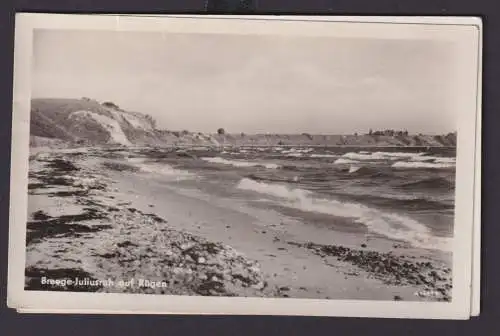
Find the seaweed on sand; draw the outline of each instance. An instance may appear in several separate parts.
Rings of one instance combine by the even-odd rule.
[[[167,221],[161,217],[153,213],[145,213],[138,209],[130,207],[131,208],[127,208],[128,211],[132,213],[137,213],[143,216],[145,216],[149,218],[153,221],[157,223],[167,223]]]
[[[58,168],[53,170],[47,170],[42,172],[32,173],[32,177],[36,178],[40,182],[33,183],[29,183],[28,190],[49,188],[56,186],[73,186],[74,182],[73,178],[66,175],[70,172],[73,172],[73,169],[66,170],[62,170]],[[72,165],[70,162],[64,161],[62,162],[66,162],[70,165]]]
[[[192,159],[196,159],[197,157],[196,155],[189,153],[186,151],[177,151],[176,153],[175,151],[175,156],[178,157]]]
[[[77,224],[76,222],[86,221],[96,219],[108,219],[104,214],[92,209],[80,214],[74,215],[65,215],[57,217],[52,217],[28,222],[27,227],[28,231],[26,235],[26,243],[27,245],[36,240],[50,238],[56,236],[61,236],[65,237],[72,236],[76,237],[83,233],[95,232],[110,228],[112,226],[103,224],[97,225],[90,225]]]
[[[139,171],[139,168],[135,166],[124,163],[118,162],[103,162],[102,165],[106,168],[112,170],[118,171],[137,172]]]
[[[144,216],[148,216],[149,217],[154,221],[158,223],[167,223],[167,221],[159,216],[155,214],[151,213],[143,213]]]
[[[33,219],[36,220],[45,220],[51,218],[51,217],[42,210],[38,210],[32,214]]]
[[[70,186],[74,185],[72,180],[68,178],[45,175],[47,176],[39,177],[44,183],[46,183],[45,187],[58,186]]]
[[[35,178],[39,181],[30,183],[29,182],[28,189],[49,188],[53,186],[73,186],[73,178],[68,176],[64,176],[63,172],[59,171],[42,171],[44,172],[31,173],[29,178]]]
[[[121,153],[117,153],[113,151],[105,151],[107,152],[100,153],[99,156],[103,158],[112,159],[123,159],[124,157],[125,156]]]
[[[203,296],[210,296],[220,294],[226,294],[226,291],[222,282],[214,280],[205,280],[195,289],[196,293]]]
[[[96,225],[90,226],[79,224],[60,225],[59,223],[53,222],[47,224],[43,226],[41,225],[33,225],[31,221],[28,225],[29,232],[27,232],[26,239],[26,244],[30,244],[35,240],[46,238],[50,238],[56,236],[61,235],[65,237],[71,236],[76,237],[80,236],[81,233],[88,233],[95,232],[111,228],[111,225]]]
[[[133,247],[137,247],[137,245],[128,240],[115,244],[118,246],[116,247],[127,247],[131,246]]]
[[[47,185],[42,183],[29,183],[28,186],[28,190],[38,189],[47,187]]]
[[[61,172],[69,172],[78,171],[79,169],[74,164],[69,161],[61,159],[54,159],[48,163],[48,167]]]
[[[61,191],[53,192],[46,194],[50,197],[66,197],[75,196],[77,197],[86,196],[90,193],[89,192],[88,190],[72,190],[68,191]]]

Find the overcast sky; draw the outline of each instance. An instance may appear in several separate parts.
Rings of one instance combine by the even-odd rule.
[[[117,32],[65,31],[37,31],[34,38],[33,63],[33,97],[88,97],[103,101],[112,101],[125,109],[153,115],[162,129],[212,132],[221,126],[229,132],[259,133],[263,132],[282,133],[341,133],[364,132],[370,129],[407,129],[411,132],[442,133],[455,130],[453,107],[450,103],[452,60],[451,48],[441,42],[426,41],[321,38],[266,36],[207,35]]]

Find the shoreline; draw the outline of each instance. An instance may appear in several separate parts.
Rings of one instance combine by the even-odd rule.
[[[219,268],[230,272],[214,275],[221,295],[337,299],[407,300],[449,300],[451,287],[449,260],[437,254],[406,247],[394,248],[393,242],[374,237],[367,238],[331,231],[327,238],[323,236],[323,230],[303,235],[308,229],[293,220],[281,217],[264,210],[249,212],[232,210],[224,204],[215,205],[194,195],[187,195],[172,187],[158,197],[150,196],[161,194],[154,192],[147,195],[143,191],[154,187],[155,182],[151,180],[149,185],[145,180],[134,179],[134,172],[103,170],[100,163],[103,159],[96,150],[97,157],[93,156],[90,163],[88,157],[78,173],[83,172],[104,184],[85,195],[89,201],[86,211],[95,217],[90,219],[99,222],[84,229],[89,236],[95,235],[83,243],[80,253],[89,254],[84,247],[90,242],[99,245],[103,250],[99,257],[89,256],[94,268],[93,272],[103,277],[112,273],[147,278],[144,274],[152,273],[157,278],[173,276],[172,269],[194,269],[195,276],[188,276],[191,282],[197,278],[204,278],[206,264],[187,265],[194,258],[175,248],[175,242],[182,239],[190,241],[197,247],[213,244],[221,251],[234,251],[241,259],[227,253]],[[127,258],[132,259],[159,260],[166,257],[164,249],[149,244],[160,237],[164,239],[160,244],[178,252],[177,266],[162,267],[163,275],[158,275],[158,266],[147,269],[136,263],[132,266],[125,263]],[[188,282],[169,283],[164,293],[184,292],[188,295],[202,295],[193,290],[184,288]],[[111,228],[98,228],[107,222],[98,210],[102,206],[112,209],[114,222]],[[80,155],[76,149],[74,154],[52,152],[45,155],[50,159],[59,156],[76,164]],[[31,213],[43,210],[43,195],[30,195]],[[246,274],[246,279],[251,279],[252,284],[248,286],[238,277],[231,276],[238,273],[234,267],[259,271]],[[115,243],[102,247],[104,238]],[[75,194],[74,185],[63,185],[63,189],[71,189]],[[110,260],[121,261],[126,264],[115,266]],[[145,223],[154,224],[145,233]],[[258,220],[259,211],[266,220]],[[35,258],[27,258],[28,262],[36,263]],[[61,258],[69,252],[63,252],[57,258]],[[217,295],[214,290],[205,295]],[[147,237],[148,246],[141,240]],[[64,200],[68,201],[68,196],[60,196]],[[87,266],[86,275],[92,267]],[[43,258],[38,258],[38,262],[43,262]],[[142,270],[142,275],[134,267]],[[124,240],[124,233],[129,240]],[[52,176],[53,172],[45,175]]]
[[[195,148],[199,147],[216,149],[225,147],[230,148],[242,148],[246,147],[251,148],[272,148],[276,147],[289,148],[299,147],[322,148],[361,148],[374,149],[378,148],[387,149],[416,149],[437,148],[451,150],[456,150],[456,146],[409,145],[393,145],[367,144],[362,145],[356,144],[334,144],[318,145],[306,143],[288,144],[284,144],[280,145],[276,144],[233,144],[229,143],[215,144],[193,144],[171,143],[170,144],[154,145],[137,145],[129,146],[110,144],[103,144],[94,146],[94,147],[106,150],[117,150],[133,148],[145,148],[166,149],[170,149],[174,148],[183,149]],[[30,147],[30,154],[45,151],[51,152],[61,150],[83,150],[90,147],[67,143],[61,143],[59,148],[57,145],[47,144],[47,146],[42,146]]]

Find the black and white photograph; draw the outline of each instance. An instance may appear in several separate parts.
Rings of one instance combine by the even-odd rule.
[[[416,302],[451,304],[456,300],[457,248],[462,246],[471,273],[472,209],[459,217],[466,223],[457,226],[458,208],[472,208],[472,182],[462,188],[471,192],[459,203],[459,159],[468,166],[461,171],[470,180],[476,125],[462,132],[464,114],[474,121],[476,102],[467,105],[458,96],[473,96],[457,73],[462,64],[457,44],[431,33],[415,38],[396,38],[392,35],[281,34],[221,31],[191,31],[127,29],[81,29],[33,28],[29,69],[29,114],[22,121],[29,130],[24,212],[24,246],[16,247],[24,253],[23,292],[137,294],[164,296],[254,298],[293,299]],[[459,158],[460,136],[468,137],[463,157]],[[478,79],[472,66],[464,77]]]

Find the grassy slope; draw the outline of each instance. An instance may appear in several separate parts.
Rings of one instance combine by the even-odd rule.
[[[74,141],[82,139],[87,140],[106,141],[109,135],[94,124],[88,125],[77,125],[68,118],[71,113],[81,110],[86,110],[105,115],[109,114],[99,103],[92,101],[88,101],[73,99],[32,99],[30,131],[31,135],[43,137],[55,138],[70,141]]]
[[[88,118],[83,122],[76,122],[68,118],[72,112],[85,110],[112,118],[114,117],[110,110],[104,107],[96,101],[79,99],[33,99],[31,112],[31,135],[36,136],[59,139],[67,141],[83,141],[88,144],[99,144],[106,143],[110,138],[109,133],[105,130],[97,123]],[[132,142],[143,142],[144,139],[151,135],[144,131],[138,130],[124,120],[120,120],[123,131]],[[135,112],[129,112],[120,110],[119,112],[125,114],[129,114],[133,116],[143,116]]]

